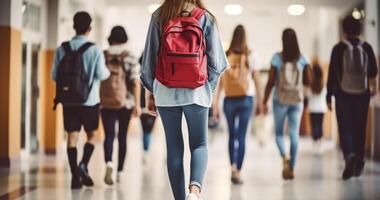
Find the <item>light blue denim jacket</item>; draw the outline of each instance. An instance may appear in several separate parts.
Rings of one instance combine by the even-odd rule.
[[[82,104],[84,106],[94,106],[100,103],[100,96],[99,92],[100,88],[100,82],[106,79],[111,75],[108,69],[105,65],[105,61],[104,56],[102,52],[96,45],[93,45],[87,49],[83,54],[83,63],[86,73],[89,78],[89,84],[93,84],[90,92],[87,101]],[[57,78],[57,74],[59,62],[61,61],[65,54],[63,47],[61,46],[56,50],[55,55],[52,71],[52,79],[55,81]],[[76,50],[80,48],[84,44],[89,41],[83,36],[76,36],[70,41],[70,45],[72,50]],[[78,106],[76,105],[67,105],[70,106]]]
[[[155,70],[158,58],[160,48],[161,36],[161,26],[158,19],[159,9],[152,14],[145,46],[144,54],[141,71],[141,80],[144,86],[154,95],[157,106],[166,107],[181,106],[195,104],[205,107],[210,107],[212,102],[212,95],[215,91],[221,74],[229,65],[219,37],[219,33],[215,21],[209,13],[207,13],[199,20],[204,33],[206,43],[206,47],[208,76],[208,81],[202,86],[195,89],[181,88],[170,88],[165,86],[155,79]]]

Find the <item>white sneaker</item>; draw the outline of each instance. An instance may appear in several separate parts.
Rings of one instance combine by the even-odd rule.
[[[143,163],[145,166],[148,162],[148,158],[149,156],[148,152],[144,152],[143,157]]]
[[[113,185],[112,173],[113,171],[113,166],[112,162],[108,162],[106,165],[106,171],[104,179],[104,182],[108,185]]]
[[[186,200],[199,200],[198,196],[195,194],[191,193],[187,195],[189,196],[186,197]]]
[[[124,179],[124,173],[122,172],[118,172],[117,175],[117,181],[118,183],[122,183]]]

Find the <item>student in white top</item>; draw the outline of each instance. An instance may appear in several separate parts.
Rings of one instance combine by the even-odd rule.
[[[312,74],[311,91],[310,89],[308,108],[309,108],[312,128],[312,136],[314,143],[314,147],[316,152],[321,153],[322,150],[321,141],[323,134],[323,121],[324,115],[327,110],[327,106],[326,99],[327,90],[324,83],[323,74],[323,70],[319,64],[315,61],[312,68]]]
[[[255,101],[261,102],[259,87],[258,82],[258,77],[254,69],[256,60],[254,54],[252,54],[247,45],[245,28],[241,25],[238,25],[235,29],[230,47],[227,51],[227,56],[231,67],[224,73],[219,84],[213,108],[214,114],[218,119],[220,111],[218,107],[222,89],[225,95],[223,108],[227,121],[229,132],[229,151],[231,170],[231,181],[235,184],[242,184],[243,182],[240,176],[240,172],[244,161],[246,136],[248,124],[252,116],[252,113],[255,108]],[[259,108],[256,113],[259,113]]]

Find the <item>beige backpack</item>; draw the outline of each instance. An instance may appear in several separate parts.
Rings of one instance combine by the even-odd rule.
[[[101,83],[100,90],[101,105],[105,108],[117,109],[124,107],[126,103],[127,93],[127,73],[125,69],[124,63],[124,59],[128,56],[128,52],[124,52],[119,55],[112,55],[105,51],[104,52],[106,63],[106,65],[109,70],[111,74],[109,78]]]
[[[276,87],[277,96],[280,103],[287,105],[292,105],[297,104],[303,101],[304,97],[303,90],[303,72],[297,61],[293,62],[283,62],[282,66],[281,67],[277,78]]]
[[[238,97],[245,96],[248,94],[249,84],[249,68],[247,58],[247,56],[243,54],[239,54],[233,53],[228,56],[228,60],[230,64],[230,68],[227,69],[223,75],[223,80],[225,95],[227,97]]]

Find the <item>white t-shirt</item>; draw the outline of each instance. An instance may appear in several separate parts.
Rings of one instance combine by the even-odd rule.
[[[253,51],[249,54],[248,59],[249,67],[249,71],[247,79],[249,80],[249,87],[248,91],[247,96],[255,96],[256,93],[255,86],[252,76],[253,71],[254,73],[255,68],[259,66],[260,65],[260,61],[258,56],[256,52],[254,51]]]
[[[327,111],[327,107],[326,98],[327,91],[326,87],[324,87],[320,94],[315,94],[312,92],[310,92],[309,99],[308,110],[309,108],[310,113],[324,113]]]

